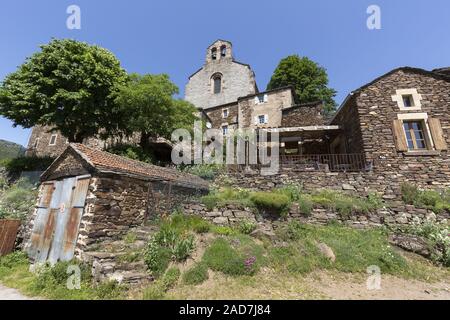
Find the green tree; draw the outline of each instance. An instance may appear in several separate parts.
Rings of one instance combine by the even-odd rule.
[[[119,94],[115,101],[120,111],[124,116],[124,125],[123,129],[126,135],[131,135],[135,133],[140,133],[140,145],[144,150],[148,150],[148,146],[149,138],[163,137],[169,139],[174,130],[180,128],[192,128],[195,120],[197,119],[196,115],[197,109],[191,104],[182,100],[175,99],[174,95],[178,93],[178,89],[176,85],[171,82],[168,75],[164,74],[157,75],[145,74],[147,75],[130,74],[128,83],[120,87]]]
[[[122,69],[118,60],[111,52],[103,48],[85,43],[67,39],[62,40],[54,39],[49,44],[41,46],[41,50],[30,57],[19,67],[17,71],[7,76],[0,87],[0,114],[13,121],[15,126],[19,125],[28,128],[38,125],[47,125],[60,132],[72,142],[81,142],[88,137],[95,136],[101,128],[108,132],[116,130],[121,117],[114,113],[113,103],[120,84],[126,83],[127,73]]]
[[[298,55],[291,55],[281,60],[279,64],[275,70],[267,87],[267,91],[285,86],[292,85],[295,91],[297,104],[318,101],[323,101],[325,110],[330,111],[334,110],[336,106],[334,99],[336,92],[334,89],[328,87],[328,76],[326,70],[313,61],[305,57],[301,57]]]

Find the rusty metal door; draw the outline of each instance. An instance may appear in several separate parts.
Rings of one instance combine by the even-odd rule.
[[[14,249],[15,242],[19,228],[21,224],[21,220],[0,220],[0,257],[11,253]]]
[[[87,175],[82,177],[77,177],[67,178],[61,181],[51,182],[44,186],[44,196],[39,207],[33,232],[32,241],[32,245],[29,252],[30,256],[35,257],[35,262],[42,262],[49,261],[52,265],[60,261],[70,261],[73,257],[78,235],[79,227],[82,215],[90,179]],[[51,200],[47,200],[50,196]],[[51,189],[53,191],[50,195]]]

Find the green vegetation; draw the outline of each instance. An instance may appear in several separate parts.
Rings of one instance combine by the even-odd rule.
[[[181,273],[179,269],[175,267],[171,267],[173,268],[168,269],[162,278],[156,281],[151,285],[144,290],[143,295],[143,300],[160,300],[165,297],[165,293],[176,285],[180,277]]]
[[[14,184],[10,186],[7,185],[6,181],[0,181],[0,219],[10,219],[25,220],[27,216],[30,211],[34,206],[36,199],[37,195],[37,191],[35,187],[29,183],[26,179],[21,179]]]
[[[18,125],[28,128],[38,125],[47,125],[61,132],[71,142],[81,142],[86,138],[94,136],[98,133],[100,128],[111,134],[117,129],[119,123],[123,118],[120,110],[114,107],[114,100],[117,94],[119,86],[127,82],[127,75],[117,59],[111,52],[103,48],[74,40],[68,39],[59,40],[54,38],[49,44],[41,46],[41,51],[35,53],[22,64],[16,71],[5,78],[0,87],[0,114]]]
[[[198,225],[193,223],[194,219],[184,218],[178,215],[174,215],[169,221],[162,223],[160,229],[150,240],[144,253],[144,259],[149,269],[155,277],[158,277],[165,272],[171,260],[180,262],[186,260],[195,248],[194,236],[188,232],[189,228]]]
[[[257,208],[260,212],[273,213],[283,215],[287,214],[292,204],[298,202],[300,212],[305,215],[310,215],[315,206],[319,206],[336,211],[345,217],[355,213],[367,213],[375,210],[383,206],[382,200],[375,194],[370,194],[365,198],[352,196],[344,193],[331,190],[322,190],[309,194],[303,193],[300,186],[296,185],[288,185],[282,188],[276,189],[269,192],[253,192],[249,190],[239,189],[224,188],[202,197],[202,203],[210,210],[219,207],[223,207],[229,204],[239,204],[246,207]]]
[[[188,285],[198,285],[202,283],[208,279],[208,270],[207,266],[203,263],[199,262],[201,263],[198,263],[188,270],[183,274],[183,282]]]
[[[352,214],[357,213],[367,213],[376,210],[382,206],[382,201],[377,195],[373,194],[369,195],[367,198],[363,198],[351,196],[347,194],[335,191],[329,190],[323,190],[312,194],[310,199],[313,204],[317,204],[329,209],[335,210],[339,213],[344,217],[347,217]]]
[[[252,275],[258,272],[259,269],[263,263],[263,247],[255,243],[253,239],[244,235],[239,235],[226,238],[216,238],[205,252],[202,260],[210,269],[221,272],[225,274],[236,276],[243,275]]]
[[[54,158],[48,157],[40,157],[32,156],[28,157],[22,156],[24,157],[20,157],[4,161],[3,165],[6,169],[7,173],[11,176],[18,175],[25,171],[43,171],[47,169],[51,164],[54,160]]]
[[[324,101],[324,109],[327,111],[333,111],[336,105],[334,98],[337,92],[333,89],[328,87],[328,76],[326,70],[306,57],[301,57],[297,55],[291,55],[282,59],[276,68],[266,89],[270,90],[286,86],[293,86],[295,93],[295,100],[296,104],[320,101]]]
[[[139,161],[151,164],[155,164],[156,162],[155,156],[151,150],[145,150],[140,146],[136,145],[124,144],[118,144],[111,147],[107,149],[108,152],[125,157],[130,159]]]
[[[415,186],[408,183],[404,183],[401,187],[403,201],[408,204],[411,204],[417,207],[422,208],[426,208],[432,210],[437,213],[440,213],[444,211],[450,211],[450,189],[442,191],[430,190],[420,190]]]
[[[286,195],[281,193],[269,192],[255,192],[251,194],[250,199],[259,210],[272,213],[277,213],[281,215],[287,215],[291,202],[290,198]]]
[[[58,263],[54,267],[44,266],[40,267],[34,274],[29,271],[29,263],[26,255],[22,252],[15,252],[0,259],[0,281],[5,285],[18,288],[22,292],[30,296],[38,296],[52,299],[75,300],[114,299],[122,299],[126,288],[117,284],[117,282],[107,282],[97,285],[92,284],[91,272],[89,267],[77,261],[65,262]],[[77,281],[73,279],[74,271],[68,267],[73,266],[79,267],[81,279],[79,290],[77,287]]]
[[[277,230],[277,236],[290,244],[286,246],[269,248],[269,265],[278,270],[296,273],[306,273],[318,269],[334,269],[345,272],[364,272],[369,265],[377,265],[385,273],[404,275],[412,272],[405,259],[389,246],[386,231],[381,229],[359,230],[335,224],[324,226],[313,226],[292,222]],[[334,264],[321,253],[317,246],[318,243],[324,243],[332,249],[336,258]]]
[[[246,220],[240,222],[238,227],[239,231],[243,234],[251,234],[257,227],[257,226],[254,222]]]
[[[202,165],[197,165],[187,166],[183,168],[182,169],[183,172],[186,172],[200,177],[207,180],[214,180],[214,178],[218,176],[223,170],[223,166],[222,166],[215,164],[200,164]]]
[[[430,247],[435,249],[431,258],[433,260],[436,262],[441,263],[446,267],[450,267],[450,226],[444,222],[440,223],[430,220],[421,221],[419,218],[416,218],[413,225],[400,230],[404,233],[409,233],[415,235],[420,236],[424,238],[428,241]]]
[[[0,139],[0,161],[2,161],[12,159],[19,157],[23,155],[25,151],[25,148],[21,145],[15,143]]]

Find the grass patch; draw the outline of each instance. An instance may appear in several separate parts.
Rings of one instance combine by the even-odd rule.
[[[25,220],[27,216],[30,211],[34,206],[36,200],[37,192],[36,188],[30,183],[26,179],[22,179],[10,186],[7,186],[6,183],[0,188],[0,219],[12,219]]]
[[[262,247],[256,244],[253,239],[247,236],[241,235],[242,236],[230,237],[222,237],[215,239],[205,252],[202,261],[211,269],[215,271],[219,271],[225,274],[235,276],[248,275],[252,275],[258,272],[259,268],[263,265],[263,255],[264,251]]]
[[[208,270],[207,266],[203,263],[198,263],[188,270],[183,274],[183,283],[184,283],[188,285],[198,285],[202,283],[208,279]]]
[[[121,286],[116,282],[106,282],[99,285],[93,285],[91,275],[90,268],[76,260],[68,262],[61,262],[52,267],[46,265],[41,267],[34,273],[29,272],[29,266],[28,259],[23,252],[15,252],[0,259],[0,280],[4,285],[18,289],[24,294],[30,296],[38,296],[58,300],[86,300],[109,299],[118,299],[123,298],[126,287]],[[69,287],[68,284],[77,284],[77,281],[72,281],[74,273],[69,267],[77,266],[81,272],[80,288],[75,287]]]
[[[144,290],[143,295],[143,300],[160,300],[165,298],[166,292],[176,286],[181,274],[180,270],[175,267],[171,267],[173,268],[168,269],[162,278],[156,281],[151,285]]]
[[[259,210],[272,213],[276,213],[282,215],[287,215],[291,202],[290,198],[286,195],[281,193],[267,192],[255,192],[251,194],[250,199],[255,205]]]
[[[270,250],[270,260],[273,267],[291,272],[298,272],[302,273],[309,272],[317,268],[327,269],[331,268],[344,272],[366,272],[367,267],[373,265],[379,266],[382,272],[391,274],[406,275],[411,271],[406,260],[389,245],[386,231],[382,229],[359,230],[336,224],[324,226],[312,226],[293,222],[277,230],[278,236],[290,244],[285,247],[275,247]],[[333,264],[321,254],[317,248],[319,242],[327,244],[333,251],[337,260]]]

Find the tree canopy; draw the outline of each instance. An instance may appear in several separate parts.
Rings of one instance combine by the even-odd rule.
[[[127,135],[131,135],[137,132],[141,134],[141,145],[145,150],[150,137],[162,137],[170,139],[173,130],[181,128],[193,128],[194,121],[197,119],[196,114],[197,110],[193,105],[188,102],[174,98],[174,95],[178,93],[178,89],[176,85],[170,81],[169,76],[165,74],[154,75],[148,74],[143,75],[135,74],[130,74],[128,83],[120,87],[119,93],[116,99],[116,103],[121,112],[124,116],[126,125],[123,129]]]
[[[28,128],[38,125],[47,125],[59,131],[72,142],[81,142],[88,137],[95,136],[101,128],[109,132],[117,130],[120,115],[114,114],[113,104],[119,87],[127,81],[127,73],[121,68],[119,60],[109,51],[103,48],[85,43],[67,39],[62,40],[54,39],[49,44],[41,46],[41,50],[30,57],[19,67],[17,71],[7,76],[0,87],[0,114],[14,122],[15,126],[19,125]]]
[[[298,55],[291,55],[281,60],[279,64],[275,70],[267,87],[267,91],[285,86],[293,85],[295,91],[297,104],[318,101],[323,101],[325,110],[328,111],[332,111],[336,106],[334,99],[336,92],[334,89],[328,87],[328,76],[326,70],[313,61],[305,57],[301,57]]]

